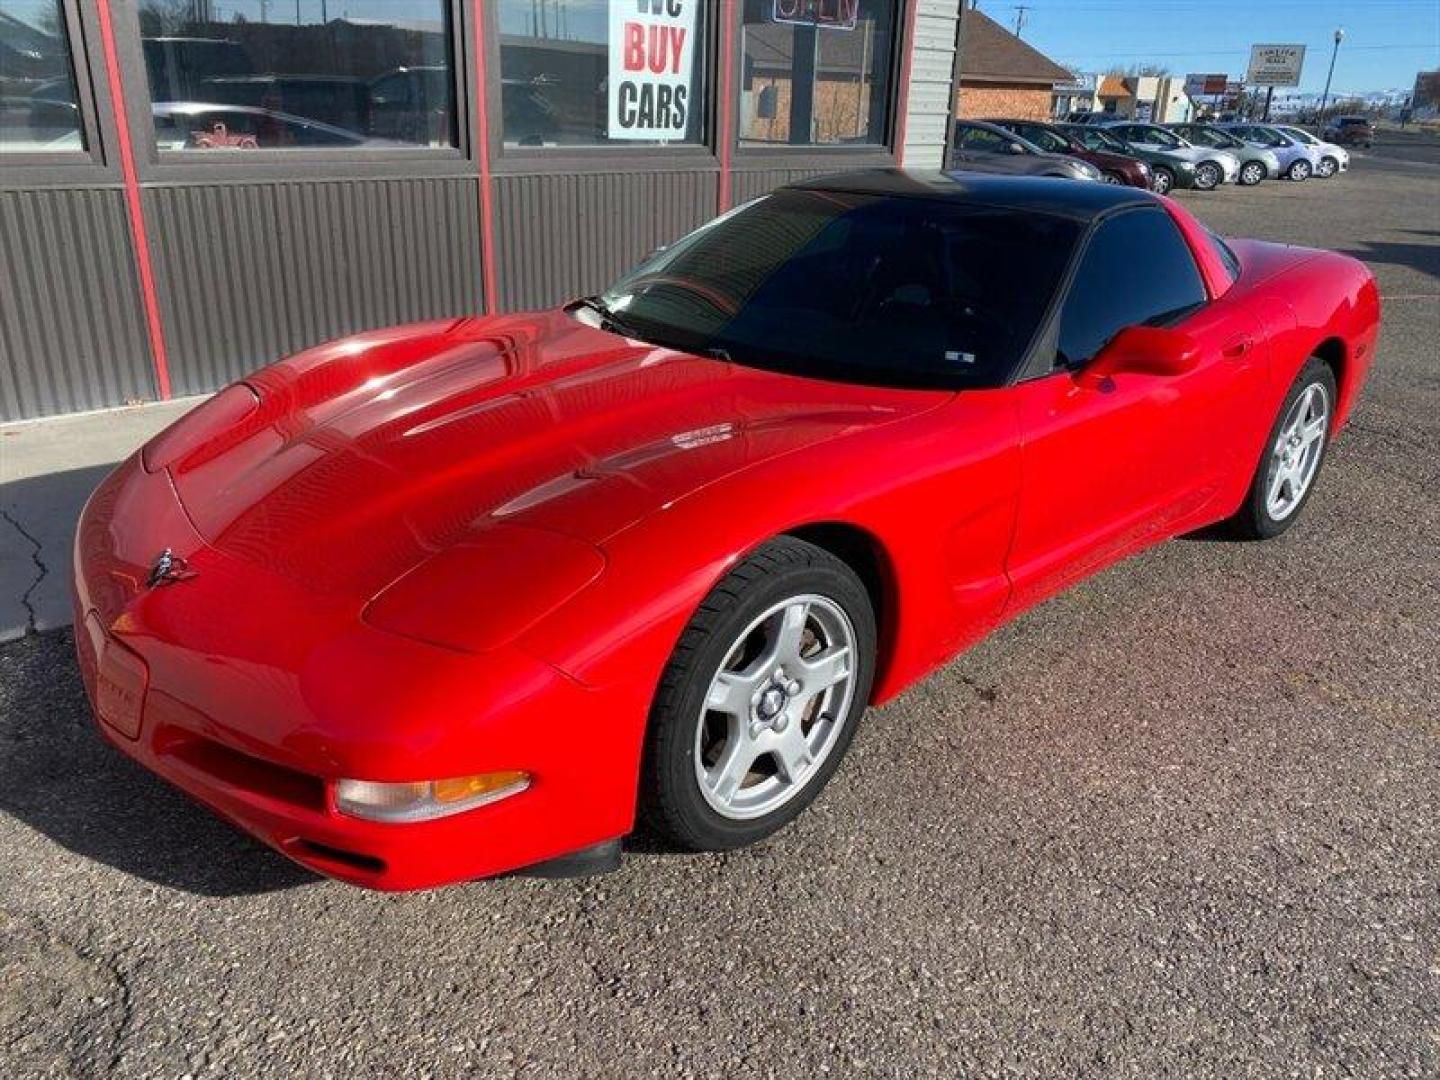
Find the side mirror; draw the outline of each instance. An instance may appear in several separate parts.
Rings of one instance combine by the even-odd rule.
[[[1079,374],[1080,380],[1092,385],[1104,384],[1117,374],[1141,374],[1157,376],[1178,376],[1193,370],[1201,357],[1199,343],[1189,334],[1173,329],[1138,325],[1122,329]]]
[[[1022,155],[1027,152],[1025,147],[1021,144],[1017,142],[1012,142],[1008,144],[1008,152],[1013,155]]]

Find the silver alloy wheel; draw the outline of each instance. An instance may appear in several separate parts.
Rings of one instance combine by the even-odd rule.
[[[1167,194],[1171,189],[1173,185],[1173,180],[1169,173],[1162,169],[1157,169],[1152,175],[1151,186],[1151,190],[1162,195]]]
[[[1195,175],[1195,186],[1202,191],[1208,191],[1218,187],[1223,179],[1223,173],[1220,167],[1212,162],[1205,162],[1197,167]]]
[[[1316,175],[1322,178],[1328,178],[1334,175],[1338,168],[1338,163],[1332,158],[1327,156],[1321,159],[1316,168]]]
[[[1121,185],[1125,182],[1117,174],[1106,172],[1102,174],[1102,181],[1107,184],[1116,185]]]
[[[1311,167],[1308,161],[1302,159],[1294,162],[1291,166],[1288,175],[1291,180],[1302,181],[1308,179],[1311,174]]]
[[[1266,510],[1272,521],[1283,521],[1297,509],[1313,481],[1321,459],[1327,435],[1330,411],[1329,395],[1323,383],[1315,382],[1306,387],[1288,413],[1273,448],[1266,478]]]
[[[1241,174],[1241,183],[1246,186],[1253,186],[1260,183],[1264,179],[1265,168],[1260,162],[1249,162],[1243,168]]]
[[[806,594],[783,599],[756,618],[737,638],[711,682],[698,723],[694,751],[695,774],[704,799],[719,815],[736,820],[757,819],[774,811],[805,789],[832,750],[853,702],[857,637],[848,616],[838,604],[822,595]]]

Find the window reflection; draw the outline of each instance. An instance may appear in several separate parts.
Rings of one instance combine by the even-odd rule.
[[[158,147],[165,150],[346,149],[456,146],[457,140],[449,6],[443,0],[146,0],[140,8],[140,26]]]
[[[886,107],[888,101],[896,8],[895,0],[745,0],[742,48],[742,72],[739,130],[742,145],[882,144],[886,138]]]
[[[60,0],[0,0],[0,153],[68,151],[85,150],[67,30]]]
[[[709,0],[517,0],[498,0],[503,136],[506,146],[574,146],[697,143],[704,138],[705,33],[709,17]]]

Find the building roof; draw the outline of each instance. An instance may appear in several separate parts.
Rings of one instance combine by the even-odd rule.
[[[816,177],[786,186],[792,189],[840,192],[893,197],[915,197],[980,206],[1062,216],[1087,222],[1120,207],[1158,204],[1158,199],[1147,190],[1119,185],[1079,182],[1063,178],[980,174],[967,172],[928,172],[891,169],[868,169]]]
[[[963,10],[960,43],[959,77],[962,84],[968,81],[1033,83],[1049,87],[1056,82],[1072,82],[1075,75],[999,25],[978,9],[968,8]]]
[[[1117,75],[1105,75],[1100,81],[1097,91],[1097,97],[1108,97],[1125,98],[1131,95],[1132,91],[1125,77]]]

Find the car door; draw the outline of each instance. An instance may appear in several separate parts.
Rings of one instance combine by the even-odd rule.
[[[1087,367],[1119,331],[1133,325],[1180,325],[1207,318],[1207,293],[1191,251],[1169,215],[1160,207],[1139,207],[1105,219],[1094,230],[1081,257],[1054,331],[1055,365],[1051,373],[1015,387],[1023,441],[1021,497],[1007,568],[1012,580],[1012,604],[1025,607],[1163,535],[1174,522],[1199,508],[1216,488],[1223,459],[1212,450],[1229,380],[1221,368],[1213,329],[1206,329],[1198,365],[1182,376],[1122,372],[1101,381],[1087,376]]]
[[[984,127],[960,123],[956,125],[952,162],[957,165],[979,164],[991,169],[1006,160],[1010,154],[1010,140],[1003,133]]]

